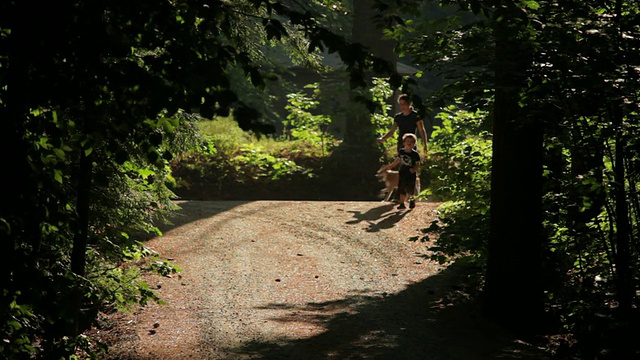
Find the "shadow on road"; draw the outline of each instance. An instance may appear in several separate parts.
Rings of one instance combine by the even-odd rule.
[[[273,304],[264,308],[290,309],[286,317],[272,319],[276,321],[304,323],[322,327],[326,330],[316,336],[300,339],[282,339],[271,342],[253,342],[231,351],[240,358],[263,359],[302,359],[309,360],[332,359],[365,359],[406,360],[427,359],[431,360],[518,359],[546,359],[542,351],[518,341],[498,326],[480,315],[479,306],[459,284],[462,272],[453,265],[438,274],[411,285],[399,293],[380,296],[365,296],[356,294],[340,300],[321,303],[309,303],[302,307],[293,305]]]
[[[156,225],[163,233],[182,226],[186,224],[190,221],[207,218],[231,210],[236,207],[249,203],[250,201],[244,201],[240,200],[234,201],[195,201],[187,200],[178,202],[180,209],[170,216],[168,223],[161,223]]]
[[[354,219],[346,222],[348,224],[357,224],[364,221],[370,222],[375,221],[381,218],[384,214],[393,209],[394,205],[393,203],[384,203],[377,207],[373,207],[365,212],[349,210],[348,212],[353,214]]]
[[[395,209],[396,204],[392,203],[385,203],[385,204],[371,209],[365,212],[353,211],[348,211],[354,214],[353,215],[354,219],[346,222],[346,223],[351,225],[366,222],[369,224],[365,231],[370,232],[376,232],[385,229],[393,228],[407,213],[407,211],[401,211]]]

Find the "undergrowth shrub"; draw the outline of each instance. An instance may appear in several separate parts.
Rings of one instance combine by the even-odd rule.
[[[427,161],[428,185],[422,195],[430,195],[435,200],[444,202],[437,210],[438,220],[432,222],[430,226],[422,230],[426,234],[435,233],[440,236],[436,245],[430,249],[433,253],[432,258],[444,264],[460,254],[467,255],[464,260],[475,262],[484,258],[489,226],[491,152],[491,137],[484,124],[487,114],[482,111],[470,112],[451,105],[436,116],[442,120],[442,125],[434,128],[429,144],[429,157]],[[411,238],[413,240],[429,241],[428,236]]]
[[[255,140],[255,139],[252,133],[243,131],[232,117],[219,117],[211,121],[203,119],[203,120],[197,122],[197,126],[201,133],[202,134],[209,137],[209,142],[215,145],[216,149],[225,153],[234,153],[242,144],[249,143]]]
[[[149,142],[136,147],[89,146],[81,152],[72,151],[79,136],[73,127],[60,131],[57,144],[47,135],[34,132],[28,140],[32,146],[30,153],[38,167],[56,169],[50,173],[44,172],[34,175],[42,186],[42,198],[36,208],[47,210],[30,214],[34,219],[34,226],[26,226],[24,232],[0,228],[4,235],[10,235],[15,242],[6,256],[10,262],[0,297],[0,359],[53,359],[84,358],[97,359],[104,349],[83,333],[96,324],[98,314],[160,300],[140,276],[139,265],[153,271],[154,254],[145,251],[141,241],[146,237],[161,234],[156,224],[177,208],[171,200],[176,196],[166,187],[172,182],[167,159],[174,148],[171,144],[178,129],[189,133],[189,128],[181,129],[178,118],[160,118],[146,122],[154,130],[149,132]],[[90,155],[92,166],[86,168],[78,165],[78,157]],[[89,178],[90,186],[80,186],[76,175],[81,172]],[[79,189],[87,190],[87,206],[79,206]],[[165,270],[176,271],[180,270],[167,263]],[[80,248],[83,256],[79,258],[73,255]],[[58,120],[42,116],[41,122]],[[185,139],[175,139],[175,145],[179,143]]]
[[[336,139],[327,131],[332,122],[331,116],[327,114],[314,112],[320,103],[320,88],[318,83],[314,83],[305,86],[305,88],[313,90],[311,96],[307,96],[302,92],[287,94],[288,104],[284,107],[289,113],[283,123],[284,127],[283,134],[283,138],[287,140],[300,140],[314,144],[319,145],[323,155],[332,149]]]
[[[376,131],[376,138],[379,138],[386,134],[389,128],[394,121],[393,117],[389,115],[392,109],[389,99],[393,95],[393,91],[390,86],[387,78],[374,78],[372,87],[370,90],[372,101],[379,107],[379,111],[374,112],[371,117],[371,121]],[[389,162],[397,155],[397,132],[392,135],[382,144],[378,145],[383,157],[380,161],[384,163]]]
[[[9,289],[3,289],[3,299],[9,300],[0,317],[0,332],[3,336],[4,341],[0,342],[0,355],[7,359],[20,358],[27,358],[30,354],[36,352],[31,343],[29,327],[31,323],[37,323],[37,317],[33,312],[31,306],[21,303],[19,299],[20,292],[11,294]]]
[[[172,161],[172,170],[176,183],[176,194],[191,194],[224,198],[226,190],[230,189],[251,191],[271,186],[276,183],[286,184],[288,180],[298,177],[313,178],[317,163],[311,159],[326,157],[323,149],[326,145],[308,139],[286,140],[263,136],[259,138],[241,130],[232,118],[223,119],[203,120],[197,125],[201,130],[200,144],[190,151],[184,153]],[[330,147],[336,146],[334,141]]]

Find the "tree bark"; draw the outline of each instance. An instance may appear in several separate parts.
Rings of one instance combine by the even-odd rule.
[[[77,217],[77,222],[73,242],[73,247],[71,255],[71,270],[80,278],[84,277],[86,273],[86,256],[88,240],[90,198],[90,194],[92,179],[92,160],[82,152],[78,175],[79,179],[77,187],[77,203],[76,207]],[[82,309],[84,298],[83,281],[76,281],[76,287],[73,292],[73,312],[76,316],[72,330],[75,335],[79,334],[85,330],[80,324],[84,323]]]
[[[495,99],[493,133],[493,145],[490,226],[486,280],[484,290],[484,312],[517,334],[528,335],[539,331],[543,312],[543,296],[541,283],[542,217],[542,179],[543,136],[540,122],[526,119],[519,108],[519,94],[524,87],[525,71],[529,63],[527,54],[516,50],[524,48],[517,38],[517,32],[505,21],[497,23],[495,30],[496,40]]]
[[[624,131],[619,129],[615,141],[614,178],[614,188],[616,233],[615,238],[615,260],[617,297],[619,304],[621,319],[629,319],[633,310],[633,301],[635,290],[633,283],[633,276],[631,270],[631,230],[628,205],[627,200],[625,168],[626,141]],[[622,111],[618,108],[614,113],[614,123],[618,128],[622,128]]]
[[[383,30],[378,22],[375,21],[376,12],[373,8],[374,0],[353,0],[353,17],[352,42],[361,44],[368,49],[369,53],[390,62],[395,69],[397,61],[397,57],[394,52],[395,41],[389,40],[383,40]],[[366,145],[375,146],[375,132],[371,123],[371,113],[363,107],[361,111],[355,111],[347,117],[346,121],[345,138],[345,143],[358,146]]]
[[[23,257],[17,251],[22,243],[28,243],[37,255],[41,242],[39,221],[40,217],[34,204],[33,198],[37,193],[37,186],[31,175],[32,172],[28,160],[28,147],[24,139],[29,107],[27,103],[29,96],[28,86],[29,82],[29,62],[31,47],[24,45],[31,43],[31,28],[33,24],[23,20],[33,17],[31,6],[23,1],[15,4],[15,12],[10,20],[12,32],[7,38],[6,47],[2,52],[9,58],[7,76],[2,85],[6,85],[5,104],[0,107],[0,118],[4,122],[0,134],[0,149],[5,156],[5,188],[9,190],[4,192],[0,212],[0,249],[4,259],[0,268],[0,273],[6,281],[17,281],[21,274],[15,270],[22,266]],[[5,283],[5,285],[13,290],[13,284]]]

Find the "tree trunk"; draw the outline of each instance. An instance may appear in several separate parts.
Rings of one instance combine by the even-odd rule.
[[[615,329],[616,349],[617,355],[626,358],[632,354],[633,345],[638,334],[633,332],[634,319],[638,319],[633,313],[635,290],[633,275],[631,268],[631,227],[627,197],[625,173],[625,160],[627,143],[624,139],[627,135],[622,128],[622,121],[623,115],[619,105],[614,111],[613,125],[618,129],[615,141],[614,178],[614,184],[613,188],[615,205],[615,244],[614,249],[616,298],[618,302],[617,314],[619,329]]]
[[[71,270],[80,278],[84,277],[86,272],[86,255],[88,238],[90,199],[90,192],[92,180],[92,161],[82,152],[79,169],[79,179],[77,187],[77,225],[75,231],[71,256]],[[76,281],[76,287],[73,292],[73,313],[77,315],[71,330],[76,335],[85,330],[80,324],[84,323],[82,307],[84,296],[83,281]]]
[[[524,86],[525,70],[529,63],[528,56],[514,49],[522,49],[523,45],[517,39],[517,32],[503,21],[498,23],[495,30],[496,39],[495,102],[494,115],[490,226],[490,233],[485,288],[484,310],[487,314],[514,332],[524,335],[535,333],[540,328],[543,311],[543,296],[541,282],[542,190],[542,167],[543,143],[542,128],[539,122],[525,119],[519,108],[519,95]]]
[[[19,287],[21,273],[15,270],[22,267],[24,259],[17,250],[23,242],[28,243],[36,254],[39,250],[41,242],[40,229],[40,214],[35,210],[33,198],[37,193],[37,186],[31,175],[32,171],[28,161],[28,147],[24,139],[29,107],[27,101],[29,94],[27,87],[29,83],[29,63],[30,51],[38,51],[24,45],[31,43],[30,29],[34,25],[23,20],[33,16],[31,6],[23,1],[15,4],[15,14],[11,18],[11,36],[7,36],[6,47],[3,52],[10,61],[7,76],[2,85],[7,87],[4,99],[6,103],[0,107],[0,118],[4,122],[0,132],[0,151],[4,154],[5,190],[0,207],[0,249],[3,257],[0,273],[6,281],[4,285],[14,290],[13,284],[9,284],[9,280],[17,282]],[[37,256],[32,256],[30,260],[37,262]]]
[[[394,52],[395,42],[390,40],[382,40],[383,36],[383,30],[380,25],[374,18],[376,14],[373,8],[374,0],[353,0],[353,16],[352,43],[359,43],[366,47],[370,53],[391,63],[394,69],[397,62],[397,57]],[[371,115],[369,111],[363,107],[358,107],[359,110],[355,111],[346,118],[345,140],[346,144],[358,146],[367,145],[371,146],[375,145],[375,132],[371,123]]]
[[[625,163],[627,142],[624,138],[629,135],[625,132],[623,107],[625,105],[621,101],[612,103],[612,123],[616,131],[615,140],[614,179],[614,193],[616,217],[615,259],[617,300],[619,301],[619,310],[623,319],[629,319],[632,313],[634,295],[635,291],[631,269],[631,229],[626,188]],[[623,4],[622,0],[616,0],[615,6],[616,19],[621,19],[623,15]],[[625,64],[625,59],[620,56],[616,56],[617,64]],[[617,24],[620,38],[622,37],[623,29],[621,24]],[[623,47],[617,44],[618,49]]]

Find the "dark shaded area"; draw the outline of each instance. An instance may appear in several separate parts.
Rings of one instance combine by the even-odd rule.
[[[272,320],[284,322],[310,323],[324,327],[325,331],[318,335],[302,339],[282,339],[276,342],[253,342],[232,351],[239,357],[257,359],[409,359],[463,359],[467,360],[482,359],[546,359],[544,352],[528,344],[515,341],[513,336],[481,315],[479,305],[475,300],[475,281],[468,277],[470,270],[454,264],[438,274],[411,285],[397,294],[383,294],[379,296],[355,294],[340,300],[318,303],[309,303],[302,307],[284,304],[271,304],[274,308],[290,310],[287,316]]]
[[[178,203],[181,209],[170,216],[169,223],[161,224],[157,224],[161,231],[165,232],[184,225],[191,221],[211,217],[247,203],[247,201],[233,201],[217,202],[213,203],[196,201],[185,201]]]

